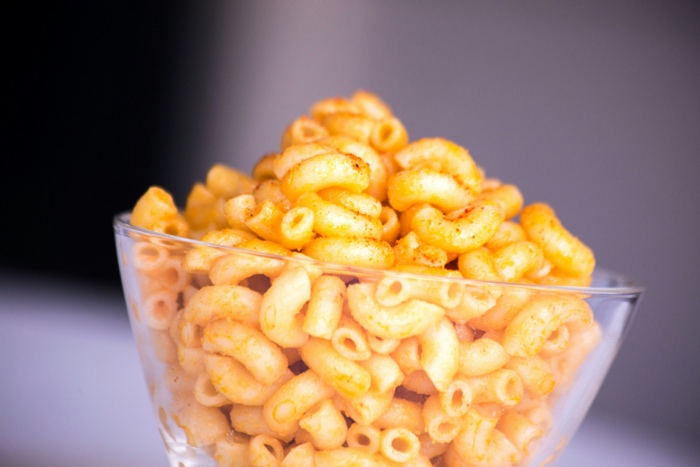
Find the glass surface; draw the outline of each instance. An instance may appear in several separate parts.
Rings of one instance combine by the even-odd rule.
[[[284,456],[315,455],[316,465],[338,465],[352,461],[360,465],[385,465],[387,457],[411,459],[412,465],[541,465],[555,460],[584,418],[620,346],[642,291],[620,276],[596,269],[591,287],[557,287],[488,282],[338,266],[296,257],[279,257],[184,239],[131,227],[127,214],[115,217],[114,224],[119,264],[130,320],[154,410],[169,459],[172,466],[274,465]],[[314,376],[315,390],[295,392],[286,406],[278,388],[289,389],[300,375]],[[343,295],[323,294],[314,287],[322,276],[329,283],[343,284]],[[341,413],[346,440],[332,439],[333,413]],[[312,321],[311,315],[330,318],[342,313],[340,325]],[[270,355],[283,355],[285,366],[281,370],[270,363]],[[215,330],[232,329],[252,340],[237,339]],[[260,382],[277,373],[283,375],[272,382]],[[380,449],[370,438],[377,433]]]

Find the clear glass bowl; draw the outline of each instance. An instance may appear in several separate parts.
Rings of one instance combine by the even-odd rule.
[[[174,466],[277,465],[284,455],[288,462],[315,459],[316,465],[392,465],[387,458],[415,465],[541,465],[553,462],[574,434],[590,406],[620,346],[642,292],[617,275],[596,269],[591,287],[557,287],[487,282],[325,264],[298,257],[284,257],[213,245],[131,227],[128,214],[115,216],[114,225],[120,269],[131,325],[169,461]]]

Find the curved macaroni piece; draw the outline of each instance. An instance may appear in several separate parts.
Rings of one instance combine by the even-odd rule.
[[[302,253],[322,262],[329,262],[343,265],[383,269],[389,268],[393,264],[394,258],[393,251],[389,245],[384,241],[367,238],[333,237],[317,237],[304,246]]]
[[[457,372],[459,365],[460,347],[458,339],[453,326],[449,319],[443,317],[441,320],[427,327],[427,329],[418,335],[418,340],[422,349],[420,360],[422,369],[426,372],[435,386],[440,391],[445,391]]]
[[[322,450],[333,449],[341,447],[346,440],[348,429],[345,419],[340,411],[334,405],[330,399],[326,399],[320,403],[318,407],[307,412],[299,421],[299,425],[311,435],[313,446],[317,449]]]
[[[408,143],[408,135],[404,126],[400,120],[394,117],[388,117],[377,120],[370,134],[369,143],[378,151],[384,153],[394,153],[405,147]]]
[[[184,291],[189,284],[191,280],[190,274],[184,270],[181,264],[181,259],[177,257],[171,257],[162,262],[158,270],[154,270],[147,273],[151,278],[151,282],[150,286],[156,289],[161,288],[169,290],[178,293]]]
[[[195,274],[208,274],[216,260],[227,253],[224,250],[211,247],[203,246],[198,246],[187,251],[182,260],[182,266],[185,271]],[[246,230],[226,228],[218,230],[213,230],[206,234],[200,239],[202,242],[229,247],[233,247],[256,238],[254,234]]]
[[[418,455],[420,448],[420,442],[417,436],[406,428],[397,427],[387,429],[381,432],[379,443],[379,451],[388,459],[394,462],[405,463],[415,459]]]
[[[499,275],[506,281],[512,282],[518,280],[530,272],[541,268],[544,260],[542,249],[533,242],[525,241],[508,244],[492,254],[495,268]]]
[[[418,299],[437,304],[446,308],[451,308],[456,306],[461,302],[464,289],[463,285],[457,282],[448,280],[442,281],[438,280],[430,281],[408,277],[394,276],[387,276],[381,278],[377,283],[375,298],[380,305],[387,306],[396,306],[410,299]],[[448,278],[457,278],[462,277],[457,272],[444,269],[432,268],[415,265],[398,265],[395,270],[418,274],[440,276]]]
[[[396,361],[388,355],[373,354],[368,358],[358,363],[369,372],[371,377],[371,387],[375,388],[380,393],[385,393],[391,391],[401,384],[404,375]]]
[[[322,124],[327,130],[330,135],[340,135],[347,136],[355,140],[364,144],[369,144],[372,133],[377,121],[364,115],[345,112],[336,112],[324,116],[321,121]]]
[[[325,116],[336,113],[344,113],[359,114],[363,113],[361,108],[356,101],[354,102],[343,97],[332,97],[324,99],[318,101],[311,106],[309,113],[313,119],[320,122]]]
[[[383,307],[375,300],[376,286],[368,283],[361,283],[348,286],[348,304],[353,318],[365,329],[372,334],[385,339],[404,338],[420,334],[444,316],[444,309],[436,304],[414,299],[393,307]]]
[[[391,109],[378,95],[365,90],[359,90],[353,94],[350,101],[353,107],[357,108],[357,112],[377,120],[390,117],[394,114]]]
[[[222,164],[216,164],[211,167],[206,176],[205,186],[216,198],[229,199],[242,194],[251,194],[256,185],[256,182],[243,173],[237,170]]]
[[[143,241],[139,241],[134,243],[131,249],[131,256],[134,267],[141,272],[159,271],[165,264],[170,256],[169,250],[163,246],[151,242]]]
[[[283,434],[292,434],[296,432],[299,426],[299,422],[306,413],[316,404],[333,396],[334,390],[322,380],[315,371],[309,370],[295,376],[280,386],[263,405],[263,416],[266,422],[275,432]]]
[[[579,298],[571,296],[542,296],[534,298],[525,304],[506,328],[503,340],[503,346],[510,355],[517,356],[531,356],[537,354],[543,347],[551,334],[564,323],[574,320],[586,325],[592,321],[593,315],[591,310],[587,303]]]
[[[422,242],[416,233],[412,231],[396,242],[393,248],[396,265],[411,264],[420,265],[435,268],[442,268],[448,263],[448,256],[445,251],[437,247]]]
[[[586,357],[599,342],[602,338],[602,330],[600,324],[594,322],[586,328],[580,328],[576,327],[571,330],[569,345],[565,351],[550,358],[548,362],[554,376],[556,383],[555,392],[559,393],[566,390],[572,382],[578,368],[582,364]]]
[[[306,342],[309,336],[303,329],[303,316],[300,312],[305,304],[309,301],[311,293],[311,285],[309,276],[303,267],[292,267],[284,270],[272,283],[269,289],[264,293],[260,306],[260,328],[269,339],[282,347],[289,347],[298,348]]]
[[[454,176],[430,169],[425,168],[414,170],[403,170],[393,175],[388,181],[387,194],[391,206],[398,211],[404,211],[414,204],[429,203],[446,213],[461,209],[468,205],[473,199],[471,191],[457,180]]]
[[[401,168],[405,170],[427,167],[455,176],[460,183],[468,187],[473,194],[478,194],[481,188],[482,175],[467,150],[454,143],[441,138],[424,138],[410,144],[397,153],[394,158]]]
[[[470,320],[469,325],[475,329],[484,331],[499,330],[505,329],[520,310],[532,297],[532,291],[526,288],[519,288],[502,288],[502,295],[498,298],[493,306],[481,316]]]
[[[379,219],[382,224],[382,232],[381,239],[390,245],[395,243],[400,233],[400,225],[398,216],[395,210],[387,206],[383,206],[379,218]]]
[[[440,391],[438,398],[441,409],[447,417],[458,418],[465,414],[471,405],[473,397],[471,387],[467,382],[460,378],[454,378],[442,393]]]
[[[503,214],[497,205],[486,202],[474,202],[454,220],[447,220],[441,211],[428,205],[424,205],[413,215],[411,226],[422,241],[440,248],[449,253],[461,253],[478,248],[487,242],[493,235],[503,220]]]
[[[364,451],[370,454],[375,454],[379,449],[380,430],[372,425],[365,425],[357,423],[353,423],[348,429],[346,439],[348,447]]]
[[[514,464],[520,461],[521,455],[515,446],[499,431],[495,429],[498,419],[490,416],[474,405],[467,413],[462,429],[453,441],[445,454],[445,459],[448,466],[475,465],[507,465]]]
[[[177,425],[184,431],[187,438],[187,443],[194,447],[198,447],[209,446],[215,444],[217,440],[224,438],[226,434],[230,429],[229,424],[225,416],[218,408],[205,406],[192,399],[188,398],[187,401],[177,405],[170,414]]]
[[[331,338],[331,343],[334,349],[341,355],[349,360],[356,361],[360,361],[368,359],[372,354],[367,342],[364,331],[359,324],[347,315],[342,315],[338,326],[334,331]]]
[[[516,465],[521,461],[522,456],[517,449],[499,430],[493,430],[491,438],[488,441],[487,446],[483,451],[474,449],[469,450],[469,446],[464,446],[467,442],[472,441],[471,437],[464,436],[469,440],[465,443],[460,442],[460,447],[458,448],[455,442],[450,444],[443,457],[446,467],[465,467],[501,465]],[[465,459],[460,452],[460,448],[464,450]]]
[[[533,441],[543,436],[544,432],[538,425],[523,415],[512,411],[506,411],[499,419],[496,429],[503,433],[514,446],[526,456],[530,454],[530,446]]]
[[[202,348],[208,351],[230,356],[242,363],[255,378],[263,384],[268,385],[279,379],[286,372],[288,365],[287,359],[278,346],[271,341],[261,332],[254,328],[232,320],[218,320],[209,324],[203,329]]]
[[[505,246],[510,243],[528,240],[524,230],[520,224],[507,220],[502,223],[489,241],[484,245],[491,250],[495,251]]]
[[[183,316],[183,320],[202,326],[214,320],[228,318],[254,325],[259,322],[259,311],[262,300],[262,295],[246,287],[234,285],[221,285],[217,286],[204,286],[192,296],[186,306]]]
[[[478,463],[487,461],[487,454],[492,434],[497,422],[497,418],[489,416],[476,407],[470,408],[465,416],[464,425],[456,437],[451,445],[460,458],[467,462],[473,462]]]
[[[281,181],[274,179],[266,179],[259,184],[253,191],[253,196],[257,204],[258,205],[266,201],[271,201],[277,205],[285,212],[292,208],[292,203],[289,201],[281,190]]]
[[[162,228],[171,222],[175,221],[178,215],[178,210],[171,195],[163,189],[156,186],[151,186],[146,192],[137,202],[132,211],[130,219],[130,223],[136,227],[163,232]]]
[[[309,210],[313,213],[313,231],[325,237],[341,237],[381,239],[382,231],[382,225],[380,220],[354,212],[346,208],[325,200],[314,192],[302,194],[296,202],[296,206]]]
[[[221,257],[215,260],[209,273],[209,279],[214,286],[237,285],[244,283],[243,281],[255,275],[262,274],[270,278],[273,278],[279,275],[284,266],[283,260],[243,254],[229,254]]]
[[[274,172],[273,167],[273,162],[277,155],[276,153],[271,153],[263,156],[257,161],[252,170],[252,175],[254,180],[262,182],[268,180],[277,178]]]
[[[541,356],[545,358],[560,354],[569,346],[570,334],[568,327],[566,325],[562,325],[553,332],[548,338],[539,354]]]
[[[503,212],[505,220],[508,220],[516,216],[521,210],[523,206],[523,197],[520,191],[516,186],[508,184],[509,185],[500,185],[499,187],[482,191],[478,199],[487,199],[495,201],[499,204]]]
[[[221,228],[226,225],[226,219],[224,213],[224,200],[218,197],[208,189],[202,183],[196,183],[188,195],[186,201],[184,212],[184,217],[192,228],[198,230],[209,230]]]
[[[267,425],[263,415],[263,406],[250,406],[238,404],[233,404],[230,411],[229,416],[232,428],[237,432],[252,436],[264,434],[288,443],[294,438],[294,434],[288,435],[281,435]]]
[[[473,398],[473,402],[477,404],[494,402],[506,407],[511,407],[517,404],[521,399],[523,395],[523,385],[518,374],[514,371],[507,369],[500,369],[485,375],[463,378],[470,386]]]
[[[202,372],[197,377],[195,383],[193,392],[196,401],[205,406],[214,407],[219,407],[230,404],[230,401],[223,395],[214,388],[208,375],[206,372]]]
[[[299,163],[314,156],[331,153],[336,153],[335,149],[327,145],[315,141],[310,143],[298,144],[292,145],[286,148],[278,155],[273,158],[271,163],[271,167],[275,177],[280,181],[288,173],[290,169]]]
[[[245,231],[250,231],[245,222],[252,216],[257,204],[255,198],[252,194],[245,194],[227,200],[224,205],[224,215],[229,227]]]
[[[399,427],[403,427],[417,435],[425,432],[425,427],[422,415],[422,405],[419,403],[396,397],[390,401],[390,404],[386,411],[375,421],[374,426],[382,430]]]
[[[283,150],[292,145],[303,144],[313,142],[328,136],[328,131],[319,123],[305,116],[302,116],[298,118],[287,127],[284,132],[281,140],[280,147]]]
[[[537,355],[533,355],[528,357],[521,357],[515,356],[511,357],[505,367],[514,371],[519,375],[525,389],[533,394],[542,395],[547,395],[554,389],[555,383],[554,377],[546,361]]]
[[[167,330],[170,326],[177,312],[177,292],[166,289],[152,291],[144,298],[142,311],[145,323],[151,328],[157,330]]]
[[[368,188],[370,181],[370,168],[363,160],[356,156],[336,153],[328,153],[314,156],[304,160],[292,167],[281,180],[281,189],[290,201],[295,202],[303,193],[316,192],[329,187],[341,187],[351,191],[360,192]]]
[[[423,417],[426,431],[432,440],[439,443],[450,443],[457,435],[461,428],[462,422],[459,416],[450,416],[444,411],[440,401],[440,397],[436,394],[427,398],[423,406]]]
[[[479,280],[484,281],[501,282],[504,281],[496,266],[492,253],[486,247],[481,247],[461,254],[458,258],[458,269],[464,278]]]
[[[314,237],[313,229],[314,221],[313,211],[298,206],[292,208],[284,214],[279,225],[279,233],[280,243],[287,248],[292,249],[300,249]]]
[[[468,377],[485,375],[504,367],[509,362],[510,357],[501,344],[493,340],[483,337],[472,342],[460,342],[459,347],[459,366],[457,372],[461,375]]]
[[[496,298],[493,296],[501,291],[497,289],[487,289],[483,287],[479,287],[465,286],[461,302],[455,307],[446,309],[446,316],[452,320],[458,325],[465,326],[470,320],[478,318],[482,316],[496,304]]]
[[[368,391],[360,396],[348,398],[345,402],[344,410],[348,416],[359,423],[369,425],[373,423],[386,412],[394,396],[394,389],[387,392],[380,392],[371,386]]]
[[[275,203],[268,200],[259,204],[246,221],[247,227],[263,239],[279,243],[290,250],[299,249],[313,238],[314,214],[310,209],[300,206],[296,206],[285,212]]]
[[[364,394],[369,390],[371,383],[371,374],[356,362],[346,359],[335,350],[329,341],[313,337],[299,350],[302,360],[327,384],[333,388],[342,396],[346,398],[358,397]]]
[[[183,319],[184,313],[184,309],[179,310],[173,319],[169,328],[169,333],[173,342],[186,347],[201,347],[201,327],[194,324]]]
[[[205,353],[205,365],[212,384],[217,391],[234,403],[253,406],[263,405],[283,384],[291,379],[294,375],[290,370],[286,371],[281,378],[269,385],[265,385],[256,380],[244,366],[234,358],[210,353]]]
[[[318,194],[322,199],[347,209],[358,214],[372,218],[379,218],[384,208],[379,201],[372,196],[364,192],[360,193],[352,192],[341,188],[331,187],[319,191]]]
[[[311,295],[303,321],[303,331],[312,336],[319,337],[330,340],[341,319],[344,301],[347,294],[345,283],[339,277],[328,275],[323,275],[313,282],[311,291]]]
[[[177,345],[177,351],[178,363],[187,375],[194,377],[203,372],[206,371],[204,360],[205,352],[201,347],[186,347],[182,345]]]
[[[380,155],[370,146],[357,141],[349,137],[337,135],[321,140],[320,143],[334,148],[344,154],[351,154],[361,159],[368,164],[370,171],[370,181],[369,186],[363,191],[382,203],[387,197],[387,180],[389,175],[386,167]]]
[[[545,256],[559,269],[575,277],[585,277],[591,274],[595,266],[595,258],[592,251],[576,237],[563,227],[552,208],[543,203],[537,203],[526,207],[520,215],[520,222],[528,237],[542,248]]]

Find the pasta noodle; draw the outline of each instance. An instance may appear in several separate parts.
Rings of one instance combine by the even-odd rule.
[[[363,90],[352,95],[321,100],[283,130],[279,152],[265,154],[255,165],[251,177],[219,163],[207,172],[205,181],[194,184],[180,212],[168,191],[151,186],[135,205],[130,220],[136,228],[127,247],[119,250],[122,267],[134,272],[136,281],[126,295],[135,328],[148,342],[150,356],[163,372],[148,382],[168,442],[180,443],[172,452],[190,452],[186,445],[222,466],[467,466],[512,465],[530,460],[555,420],[554,403],[573,381],[582,362],[603,336],[584,291],[546,288],[550,285],[588,286],[596,260],[589,248],[564,228],[551,207],[543,203],[526,205],[517,186],[486,176],[465,148],[440,137],[410,141],[404,124],[378,96]],[[172,235],[193,240],[186,249]],[[148,237],[144,229],[166,235]]]

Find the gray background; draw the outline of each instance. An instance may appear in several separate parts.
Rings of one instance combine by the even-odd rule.
[[[424,136],[443,136],[466,146],[488,173],[520,186],[527,202],[545,200],[554,206],[566,226],[596,250],[599,265],[624,273],[648,288],[628,337],[592,409],[650,425],[662,432],[695,441],[700,430],[700,338],[700,249],[698,245],[700,122],[700,45],[698,8],[691,2],[618,1],[614,2],[430,2],[386,1],[295,1],[222,2],[192,9],[184,28],[193,46],[180,62],[166,139],[170,159],[161,161],[160,170],[170,175],[166,183],[181,204],[188,188],[216,161],[249,170],[260,155],[277,149],[283,128],[317,100],[332,95],[347,95],[362,87],[380,94],[404,122],[412,139]]]

